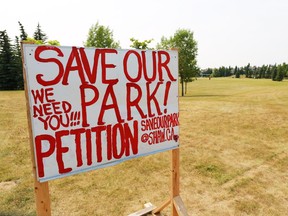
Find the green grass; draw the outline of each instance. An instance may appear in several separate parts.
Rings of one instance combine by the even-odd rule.
[[[288,117],[287,113],[288,103],[288,81],[276,82],[269,80],[218,78],[207,79],[203,78],[188,84],[188,91],[186,96],[179,99],[180,111],[181,196],[190,215],[287,215],[288,209],[288,143]],[[127,215],[142,208],[144,203],[151,202],[158,207],[169,196],[170,166],[170,155],[168,151],[159,154],[133,159],[115,166],[85,173],[49,182],[52,208],[52,215],[107,215],[112,216]],[[24,91],[1,91],[0,97],[0,215],[35,215],[35,207],[32,171],[29,146]],[[170,215],[169,207],[163,211],[163,215]]]

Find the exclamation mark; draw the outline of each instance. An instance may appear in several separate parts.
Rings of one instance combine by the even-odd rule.
[[[79,110],[77,113],[77,125],[81,124],[80,123],[81,112]]]
[[[77,124],[77,120],[78,114],[77,110],[74,115],[74,117],[73,121],[74,121],[73,125],[76,126]]]
[[[170,89],[171,83],[169,80],[166,84],[165,92],[164,97],[164,101],[163,105],[166,107],[167,105],[168,97]],[[165,113],[167,113],[167,110],[165,107],[164,112]]]
[[[73,122],[74,112],[71,112],[70,117],[70,126],[73,126]]]

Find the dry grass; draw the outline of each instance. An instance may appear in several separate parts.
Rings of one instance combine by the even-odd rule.
[[[288,82],[274,82],[270,80],[230,79],[199,79],[195,82],[189,84],[187,96],[180,99],[181,147],[181,196],[190,215],[288,215],[288,127],[287,123],[288,91]],[[151,202],[156,206],[162,203],[169,195],[169,167],[170,159],[169,151],[158,154],[131,160],[115,166],[69,177],[49,182],[52,207],[52,215],[80,215],[106,215],[113,216],[126,215],[141,209],[144,203]],[[35,215],[35,208],[27,127],[24,92],[0,92],[0,215]],[[164,211],[164,215],[169,215],[169,208]]]
[[[276,83],[269,80],[227,79],[200,79],[191,85],[188,93],[191,97],[181,98],[181,124],[182,132],[181,147],[186,150],[182,155],[182,189],[182,193],[186,200],[187,207],[192,215],[288,215],[288,190],[287,185],[288,173],[283,170],[288,167],[287,158],[288,154],[287,111],[288,99],[287,95],[288,85],[287,81],[280,83]]]

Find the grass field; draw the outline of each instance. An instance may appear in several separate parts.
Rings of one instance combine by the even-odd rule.
[[[288,81],[274,82],[270,80],[236,79],[229,78],[221,79],[200,79],[188,85],[188,91],[186,97],[180,97],[180,148],[181,162],[180,166],[181,178],[181,196],[190,215],[220,216],[231,215],[288,215]],[[114,216],[127,215],[142,208],[144,203],[151,202],[157,206],[167,199],[169,195],[170,159],[169,151],[159,154],[133,159],[112,167],[89,172],[49,182],[52,208],[52,215],[67,216],[105,215]],[[9,92],[1,91],[0,97],[0,216],[10,216],[35,215],[35,209],[32,173],[26,116],[26,111],[24,91]],[[169,207],[162,214],[170,215]]]

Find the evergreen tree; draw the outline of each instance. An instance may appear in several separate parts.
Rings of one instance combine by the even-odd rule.
[[[272,74],[271,65],[267,65],[267,67],[265,73],[265,78],[267,79],[271,79],[272,78]]]
[[[213,77],[220,77],[221,75],[218,68],[214,68],[213,71]]]
[[[235,78],[240,78],[240,71],[237,67],[236,65],[235,69],[234,74],[235,72]]]
[[[284,76],[281,70],[278,71],[277,69],[276,78],[275,76],[275,81],[282,81],[284,78]]]
[[[245,68],[245,72],[246,78],[251,78],[252,74],[251,67],[250,68],[250,63],[248,63],[248,64]]]
[[[17,66],[15,63],[15,58],[12,45],[11,46],[10,40],[6,32],[6,30],[2,31],[0,31],[0,89],[3,90],[13,90],[17,89],[17,76],[18,78],[17,71]]]
[[[26,40],[27,40],[28,35],[25,31],[23,26],[20,22],[19,20],[18,23],[20,27],[20,39],[21,41]]]
[[[281,69],[283,74],[283,78],[288,76],[288,64],[284,63],[281,65]]]
[[[46,42],[47,38],[46,34],[42,31],[40,24],[38,22],[38,24],[35,31],[33,35],[33,37],[35,40],[42,41],[44,43]]]
[[[276,76],[274,80],[275,81],[282,81],[284,79],[284,75],[283,70],[281,65],[278,65],[276,68]]]
[[[259,78],[261,79],[265,77],[265,73],[266,67],[267,66],[263,65],[259,68]]]
[[[271,78],[274,82],[276,80],[277,72],[277,68],[275,64],[273,67],[272,65],[271,72]]]
[[[20,44],[19,38],[16,35],[15,39],[14,54],[14,56],[16,69],[17,77],[16,76],[17,84],[17,88],[18,90],[22,90],[24,89],[23,72],[22,60]]]

